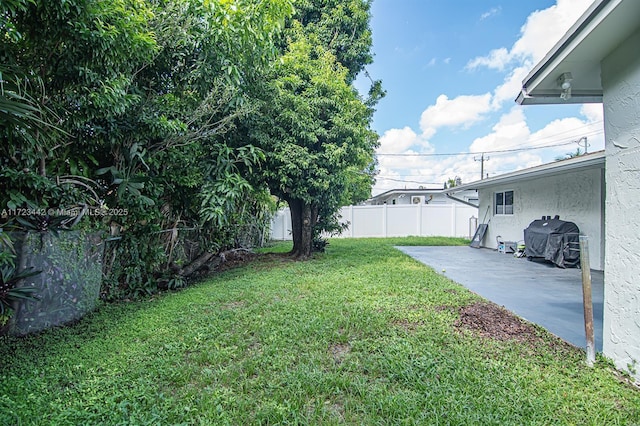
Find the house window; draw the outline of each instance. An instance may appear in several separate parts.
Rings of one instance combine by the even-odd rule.
[[[514,191],[505,191],[503,192],[499,192],[495,194],[495,215],[513,215],[513,205]]]

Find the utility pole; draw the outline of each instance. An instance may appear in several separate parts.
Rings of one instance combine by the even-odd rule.
[[[474,161],[480,161],[481,163],[481,180],[485,179],[484,178],[484,162],[489,160],[491,158],[487,156],[486,158],[484,155],[484,153],[482,153],[480,158],[474,157]]]
[[[580,146],[582,146],[580,142],[584,141],[584,154],[587,154],[588,152],[588,146],[589,146],[587,137],[586,136],[582,136],[578,141],[575,142]]]

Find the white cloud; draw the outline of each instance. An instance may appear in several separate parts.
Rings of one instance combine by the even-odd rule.
[[[428,168],[422,169],[426,175],[424,179],[432,181],[435,183],[443,183],[449,179],[460,177],[463,183],[466,183],[480,179],[480,163],[474,160],[474,156],[464,155],[459,156],[454,156],[441,160],[433,160],[429,161]]]
[[[491,8],[490,10],[486,12],[481,14],[480,19],[481,21],[489,18],[500,13],[501,11],[501,7],[499,6],[497,7]]]
[[[493,97],[491,101],[492,108],[497,109],[501,108],[506,101],[512,105],[522,86],[522,81],[527,75],[531,67],[521,66],[514,69],[508,74],[503,83],[494,90]]]
[[[572,151],[579,146],[573,143],[581,138],[588,125],[586,122],[575,117],[568,117],[570,118],[557,119],[550,122],[543,128],[531,135],[530,140],[532,145],[540,146],[555,145],[554,150],[558,152],[565,152]]]
[[[552,149],[557,153],[563,153],[574,152],[580,146],[577,141],[586,136],[589,144],[588,150],[591,152],[604,149],[604,140],[603,136],[602,123],[582,120],[576,117],[570,117],[556,120],[549,123],[542,129],[532,134],[530,140],[532,144],[539,145],[558,145]]]
[[[605,145],[603,115],[603,105],[599,103],[594,104],[584,104],[581,108],[580,112],[587,119],[588,125],[585,129],[582,136],[587,137],[588,147],[588,151],[592,152],[604,149]]]
[[[435,133],[436,128],[460,126],[467,127],[485,118],[485,114],[490,111],[491,94],[487,93],[483,95],[465,95],[450,99],[444,94],[438,96],[435,104],[428,107],[421,115],[420,124],[421,129],[426,133]]]
[[[418,135],[410,127],[406,126],[401,129],[392,129],[388,130],[380,137],[379,141],[380,145],[377,152],[395,154],[405,152],[412,148],[418,149],[421,152],[432,152],[433,148],[428,141],[429,134]]]
[[[398,173],[403,170],[412,170],[421,169],[424,163],[425,158],[429,157],[414,156],[408,155],[410,156],[382,156],[378,158],[378,166],[381,171],[380,175],[387,176],[381,172],[383,170],[392,170]],[[413,151],[409,151],[404,154],[418,154]]]
[[[527,124],[523,108],[515,105],[508,113],[502,115],[489,134],[474,140],[468,151],[478,153],[485,152],[490,159],[485,164],[485,172],[491,175],[500,174],[535,166],[550,161],[557,156],[575,151],[579,146],[576,142],[583,136],[588,136],[589,152],[603,149],[604,145],[602,127],[602,121],[601,107],[591,105],[582,107],[582,114],[586,119],[571,117],[554,120],[538,131],[532,132]],[[477,179],[477,170],[469,174],[470,165],[468,161],[460,164],[458,175],[466,182]],[[519,150],[523,148],[535,148],[548,146],[548,150],[532,149]],[[551,152],[553,157],[548,157]]]
[[[540,130],[532,132],[527,124],[523,108],[515,105],[508,113],[502,115],[489,134],[475,139],[470,146],[469,151],[477,153],[490,152],[492,156],[508,156],[515,155],[515,153],[495,153],[495,151],[517,150],[525,148],[536,148],[531,150],[518,151],[518,161],[522,161],[524,152],[533,155],[522,167],[531,165],[532,158],[534,163],[539,164],[540,159],[538,147],[547,147],[556,153],[573,152],[578,146],[575,142],[586,135],[590,145],[589,150],[594,151],[603,148],[601,115],[598,115],[597,108],[583,108],[586,120],[575,117],[568,117],[551,121]]]
[[[466,68],[471,70],[481,66],[503,71],[505,66],[513,61],[523,64],[530,62],[536,63],[541,60],[544,56],[562,37],[591,4],[593,0],[558,0],[557,4],[543,10],[536,11],[529,15],[526,22],[521,29],[521,36],[508,51],[505,47],[492,50],[488,55],[474,58],[467,64]]]
[[[600,103],[596,103],[592,104],[583,104],[580,111],[582,115],[586,117],[589,122],[598,123],[603,122],[603,105]]]
[[[434,149],[429,143],[425,134],[419,135],[408,127],[401,129],[391,129],[385,132],[380,139],[380,145],[378,152],[386,154],[409,154],[407,155],[382,155],[378,157],[378,168],[380,178],[377,179],[376,188],[376,194],[389,189],[403,187],[402,180],[412,180],[408,178],[402,178],[412,173],[411,170],[421,169],[425,157],[417,156],[411,154],[418,154],[433,153]],[[417,184],[407,183],[406,187],[417,187]]]
[[[385,165],[379,167],[380,173],[376,186],[374,194],[395,188],[416,188],[423,186],[430,188],[442,188],[444,182],[459,175],[465,183],[479,178],[480,165],[473,161],[473,157],[466,155],[458,155],[460,156],[442,157],[394,157],[393,159],[381,160]],[[393,163],[394,167],[389,166]]]
[[[526,141],[530,134],[524,113],[520,107],[513,107],[511,111],[501,116],[499,122],[492,128],[493,132],[485,136],[475,139],[470,146],[469,151],[478,153],[489,151],[510,149],[520,147]]]
[[[470,61],[465,67],[466,69],[471,70],[482,66],[486,67],[500,71],[504,70],[507,64],[512,61],[513,57],[506,48],[502,47],[501,48],[495,49],[490,52],[489,55],[481,57],[477,57]]]
[[[592,0],[558,0],[557,4],[546,9],[533,12],[521,29],[521,36],[513,45],[510,50],[504,47],[492,50],[487,56],[474,58],[464,67],[470,71],[481,66],[503,71],[512,64],[516,64],[508,73],[502,84],[495,88],[493,94],[475,95],[464,95],[449,99],[444,93],[438,97],[435,104],[428,107],[421,115],[420,125],[423,132],[435,133],[438,128],[446,126],[450,127],[459,126],[465,128],[485,118],[487,113],[501,108],[505,102],[512,102],[521,88],[521,83],[533,66],[561,37],[590,4]]]
[[[541,60],[544,56],[562,37],[593,2],[593,0],[558,0],[557,4],[546,9],[534,12],[528,18],[526,23],[521,29],[522,36],[513,46],[511,50],[512,55],[524,57],[530,56],[535,63]]]
[[[451,57],[448,57],[443,60],[443,61],[445,64],[449,64],[451,60]]]

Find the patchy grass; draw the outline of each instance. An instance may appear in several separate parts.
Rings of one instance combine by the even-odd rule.
[[[285,261],[281,254],[267,254],[244,266],[229,270],[191,288],[144,301],[107,305],[74,326],[24,338],[4,338],[0,343],[0,424],[412,424],[594,424],[640,424],[640,392],[623,381],[607,361],[599,360],[595,368],[585,367],[583,352],[532,326],[527,332],[536,339],[496,339],[464,324],[470,317],[466,308],[482,300],[457,284],[392,248],[396,245],[444,243],[440,240],[416,239],[332,240],[327,252],[306,263]],[[287,251],[287,244],[279,244],[275,251]]]

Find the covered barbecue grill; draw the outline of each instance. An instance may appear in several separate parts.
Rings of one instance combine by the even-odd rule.
[[[577,267],[580,261],[579,242],[579,229],[575,223],[561,220],[556,216],[552,219],[548,216],[532,222],[524,231],[525,254],[528,259],[541,258],[551,262],[562,268],[573,267]]]

